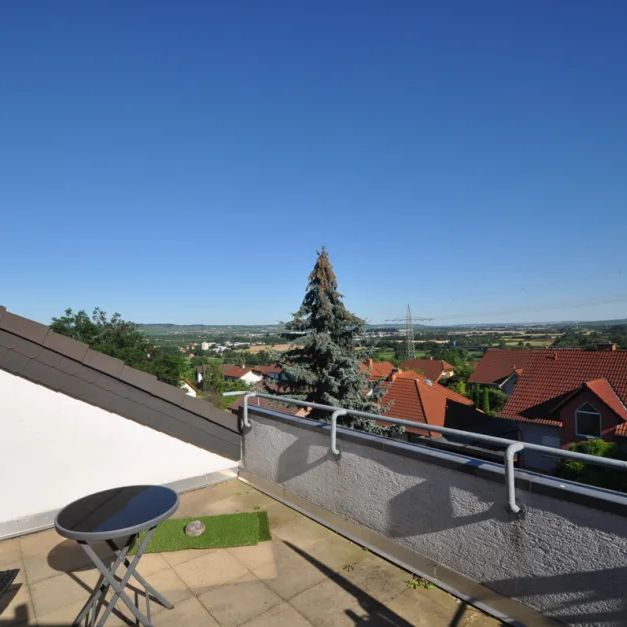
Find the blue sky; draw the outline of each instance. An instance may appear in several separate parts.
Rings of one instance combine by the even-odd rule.
[[[6,0],[0,6],[0,300],[12,311],[46,322],[67,306],[90,309],[96,305],[140,322],[269,323],[285,319],[298,308],[317,247],[327,245],[349,308],[373,322],[402,315],[408,302],[416,314],[435,317],[434,323],[515,320],[593,319],[627,317],[627,10],[625,2],[368,2],[53,2],[33,4]]]

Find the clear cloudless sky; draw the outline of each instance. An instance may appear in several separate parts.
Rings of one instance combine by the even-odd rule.
[[[193,1],[30,2],[4,0],[0,7],[0,303],[19,314],[46,322],[69,306],[90,310],[96,305],[139,322],[216,323],[269,323],[287,319],[300,303],[317,248],[327,246],[349,309],[375,323],[402,315],[409,302],[417,315],[435,316],[434,323],[627,318],[627,4],[622,1],[353,1],[217,2]]]

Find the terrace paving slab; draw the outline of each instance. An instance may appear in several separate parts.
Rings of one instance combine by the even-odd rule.
[[[408,588],[410,574],[238,480],[231,480],[181,495],[178,517],[263,510],[268,512],[272,540],[252,546],[145,554],[140,562],[138,571],[176,606],[170,611],[153,601],[151,609],[154,626],[261,627],[325,627],[361,624],[390,626],[445,627],[494,627],[500,623],[435,587],[429,590]],[[15,584],[0,602],[0,626],[17,625],[56,627],[69,624],[81,609],[98,577],[98,572],[78,545],[61,537],[53,529],[0,542],[0,568],[20,568]],[[107,626],[132,624],[128,610],[119,602],[114,613],[107,622]],[[99,545],[96,551],[103,556],[111,555],[106,545]],[[140,593],[140,609],[145,603]]]
[[[227,585],[216,587],[200,596],[199,600],[203,605],[219,623],[222,627],[234,627],[265,613],[270,609],[282,602],[281,598],[260,580],[250,580],[244,578]]]

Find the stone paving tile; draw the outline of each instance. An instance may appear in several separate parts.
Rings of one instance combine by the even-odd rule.
[[[26,579],[24,565],[21,560],[11,562],[7,561],[2,563],[2,569],[7,570],[20,569],[13,583],[5,593],[0,601],[0,608],[4,608],[1,613],[0,624],[3,626],[24,624],[32,620],[34,616],[34,610],[31,598],[29,586]]]
[[[5,568],[5,564],[15,562],[22,559],[22,555],[21,551],[19,538],[14,538],[0,542],[0,567]]]
[[[307,620],[292,607],[285,602],[277,606],[247,622],[242,624],[242,627],[311,627],[311,623]]]
[[[319,584],[290,599],[289,604],[293,607],[316,627],[351,627],[357,624],[386,625],[400,627],[413,627],[407,622],[367,595],[363,594],[357,589],[341,580],[341,582],[326,579]]]
[[[503,623],[478,611],[440,589],[434,587],[429,589],[408,589],[386,604],[390,610],[394,612],[416,627],[448,627],[453,624],[457,627],[497,627]]]
[[[371,554],[358,545],[338,535],[334,535],[331,539],[321,541],[308,547],[306,551],[307,555],[312,559],[329,568],[333,571],[343,573],[352,572],[359,563]]]
[[[47,530],[22,536],[19,539],[22,555],[24,559],[42,554],[48,554],[63,538],[53,529]]]
[[[254,575],[224,549],[217,549],[201,557],[184,562],[173,567],[177,574],[196,595],[200,595],[210,590],[212,587],[229,583],[237,579],[247,578],[253,581]]]
[[[244,564],[273,591],[285,600],[289,599],[325,579],[325,574],[320,570],[279,539],[268,542],[262,543],[254,547],[242,547],[238,549],[230,549],[231,554]]]
[[[174,626],[187,627],[220,627],[219,623],[215,620],[201,603],[194,596],[176,605],[173,609],[164,611],[159,614],[154,616],[154,623],[155,627],[170,627]]]
[[[335,533],[314,521],[302,516],[271,528],[272,536],[280,538],[302,548],[310,546],[317,543],[322,540],[332,540],[336,535]]]
[[[201,557],[215,551],[217,549],[190,549],[186,550],[182,550],[162,553],[160,554],[170,567]]]
[[[244,579],[225,585],[216,587],[201,595],[199,599],[221,626],[226,627],[233,627],[264,613],[271,608],[281,603],[281,599],[263,583],[257,579],[252,581]]]
[[[379,602],[386,602],[404,592],[407,588],[407,581],[411,579],[411,575],[407,572],[373,554],[367,554],[366,558],[357,563],[354,567],[341,573],[344,578],[354,586]]]
[[[299,512],[275,500],[269,507],[262,507],[262,510],[266,511],[268,515],[268,519],[270,524],[270,528],[273,529],[291,521],[301,516],[302,516]]]
[[[99,578],[96,570],[78,573],[60,574],[30,585],[31,596],[36,617],[44,616],[76,601],[85,601]]]

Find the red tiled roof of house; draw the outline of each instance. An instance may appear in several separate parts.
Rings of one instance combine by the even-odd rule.
[[[623,422],[623,423],[617,426],[615,430],[615,435],[619,437],[627,437],[627,422]]]
[[[252,369],[250,368],[238,366],[231,364],[224,364],[222,367],[222,372],[225,377],[235,378],[239,378],[243,376],[252,371]]]
[[[393,374],[391,380],[381,401],[382,406],[390,405],[383,415],[415,421],[438,426],[444,426],[447,404],[450,401],[467,406],[473,406],[473,401],[445,387],[431,381],[419,374],[412,371],[400,371]],[[422,430],[405,427],[409,431],[422,434],[428,433]],[[381,424],[387,424],[383,420]]]
[[[275,364],[273,365],[261,365],[253,367],[252,370],[257,373],[264,375],[278,374],[282,372],[282,368]]]
[[[497,349],[490,348],[482,357],[477,364],[474,371],[469,379],[469,383],[486,384],[494,384],[508,377],[514,372],[520,373],[525,367],[530,357],[535,353],[540,352],[536,350]]]
[[[374,361],[371,359],[366,359],[360,365],[361,372],[367,372],[370,380],[387,379],[396,368],[391,362],[385,361]]]
[[[296,416],[304,416],[309,412],[309,408],[304,408],[282,403],[278,400],[274,400],[257,397],[250,397],[248,401],[249,407],[259,407],[276,411]],[[237,413],[243,404],[243,397],[240,397],[232,403],[229,408],[233,413]]]
[[[619,416],[623,418],[623,420],[627,420],[627,409],[610,384],[604,377],[586,382],[584,385],[586,387],[591,391],[611,409]]]
[[[588,351],[573,349],[560,349],[558,350],[540,350],[532,351],[528,358],[525,368],[517,383],[502,412],[503,417],[516,419],[523,418],[555,420],[555,409],[584,386],[591,391],[620,416],[624,415],[627,398],[627,351]]]
[[[404,370],[413,370],[418,371],[433,381],[437,382],[445,371],[454,371],[456,368],[444,360],[430,359],[411,359],[401,362],[400,366]]]

